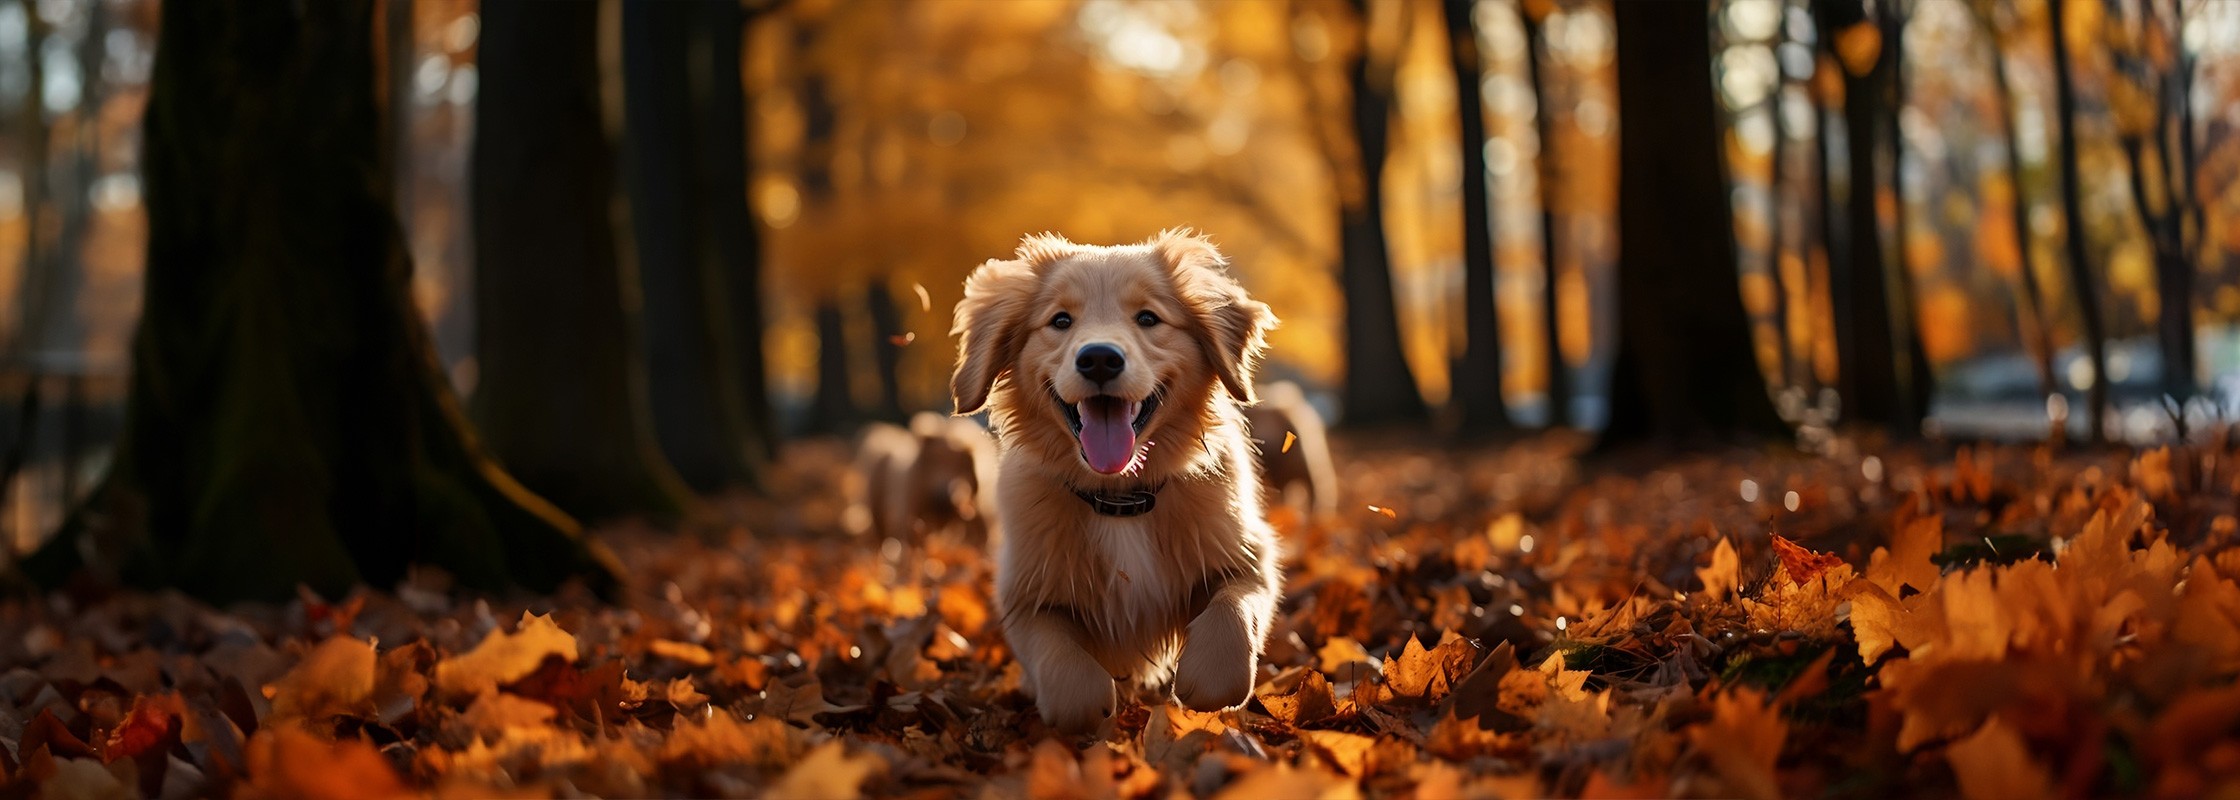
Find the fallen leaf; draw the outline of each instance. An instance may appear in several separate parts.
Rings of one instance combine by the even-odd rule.
[[[372,643],[337,634],[325,640],[267,691],[275,720],[314,719],[340,715],[374,716],[377,711],[370,701],[375,689],[377,656]]]
[[[1214,795],[1215,800],[1259,800],[1263,798],[1294,798],[1298,800],[1353,800],[1362,797],[1355,782],[1315,766],[1297,767],[1281,762],[1248,772]]]
[[[1338,636],[1329,638],[1317,652],[1318,668],[1324,673],[1342,680],[1349,680],[1354,673],[1377,670],[1374,661],[1366,649],[1358,642],[1348,637]]]
[[[1769,537],[1771,546],[1779,558],[1782,569],[1792,583],[1801,585],[1814,581],[1824,572],[1834,567],[1845,564],[1842,558],[1833,554],[1815,552],[1775,533]]]
[[[1367,773],[1371,752],[1376,740],[1368,736],[1331,730],[1307,730],[1299,732],[1300,737],[1319,758],[1345,775],[1359,778]]]
[[[512,634],[494,630],[471,651],[436,663],[434,674],[436,688],[449,695],[476,695],[487,689],[519,680],[537,671],[547,657],[556,656],[568,662],[578,660],[578,650],[575,638],[555,624],[550,617],[525,613]]]
[[[1272,692],[1260,694],[1259,699],[1271,716],[1289,725],[1298,726],[1332,717],[1337,714],[1331,686],[1322,673],[1315,670],[1305,670],[1290,690],[1279,693]]]
[[[766,792],[766,796],[776,798],[799,798],[803,800],[848,800],[863,796],[861,785],[881,769],[883,761],[871,755],[848,755],[843,742],[831,741],[815,749],[778,779]]]
[[[241,795],[256,798],[300,798],[304,800],[373,800],[400,797],[409,793],[389,763],[370,745],[356,738],[329,742],[292,725],[279,725],[260,730],[247,744],[248,782]]]
[[[1692,746],[1707,757],[1728,788],[1746,798],[1777,798],[1781,796],[1775,769],[1787,736],[1788,724],[1763,694],[1754,688],[1742,687],[1716,697],[1712,702],[1712,720],[1689,729],[1687,736]]]
[[[1997,716],[1993,716],[1976,732],[1947,746],[1945,753],[1957,779],[1963,796],[1972,800],[2002,800],[2006,798],[2034,798],[2055,796],[2054,785],[2046,768],[2031,757],[2020,735]]]
[[[1713,551],[1709,564],[1696,570],[1696,574],[1703,587],[1703,593],[1709,600],[1716,601],[1723,600],[1735,591],[1739,584],[1739,557],[1729,540],[1722,537]]]

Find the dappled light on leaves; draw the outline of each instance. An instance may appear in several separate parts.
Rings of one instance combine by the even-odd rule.
[[[1424,471],[1407,451],[1351,453],[1348,491],[1402,499],[1414,511],[1297,521],[1287,532],[1287,594],[1250,700],[1232,712],[1190,712],[1156,688],[1124,691],[1108,723],[1079,740],[1044,727],[990,610],[991,566],[980,545],[940,532],[888,554],[830,529],[672,539],[630,530],[605,536],[644,588],[615,605],[562,595],[519,609],[416,588],[230,612],[124,594],[68,613],[36,603],[0,618],[0,648],[26,666],[0,675],[0,701],[23,723],[5,762],[11,779],[117,794],[311,797],[548,795],[841,797],[942,794],[1049,797],[1815,796],[1846,780],[1867,794],[2195,796],[2240,783],[2239,697],[2226,680],[2240,664],[2240,528],[2230,511],[2240,477],[2229,451],[2193,444],[2132,456],[1979,447],[1944,457],[1888,450],[1867,471],[1857,459],[1790,455],[1687,458],[1635,477],[1532,468],[1570,455],[1535,442]],[[788,454],[783,480],[815,485],[844,463],[803,445]],[[1801,499],[1794,512],[1736,494],[1742,476]],[[1489,498],[1503,475],[1566,481]],[[161,644],[137,644],[124,630],[173,630]]]

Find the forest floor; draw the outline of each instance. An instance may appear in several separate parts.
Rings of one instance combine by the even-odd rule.
[[[842,446],[818,442],[790,447],[769,501],[737,504],[757,525],[674,534],[622,529],[602,534],[629,567],[634,587],[612,604],[573,591],[546,598],[461,599],[432,575],[388,592],[218,610],[163,593],[0,603],[0,796],[204,796],[854,796],[996,797],[1693,796],[1797,797],[2202,795],[2240,785],[2240,452],[2228,441],[2141,452],[1917,445],[1864,455],[1842,441],[1826,456],[1775,450],[1579,462],[1562,438],[1475,451],[1341,440],[1346,512],[1319,525],[1283,513],[1289,590],[1254,701],[1235,713],[1195,714],[1142,696],[1085,745],[1044,729],[989,615],[990,563],[977,548],[945,534],[918,545],[840,536]]]

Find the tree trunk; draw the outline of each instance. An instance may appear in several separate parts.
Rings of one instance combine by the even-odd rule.
[[[1893,290],[1892,266],[1903,258],[1884,250],[1878,206],[1879,187],[1883,179],[1883,147],[1892,148],[1886,162],[1894,167],[1897,142],[1886,140],[1885,118],[1894,119],[1895,42],[1886,42],[1874,66],[1864,74],[1844,72],[1844,123],[1847,164],[1842,256],[1831,253],[1829,288],[1834,309],[1838,367],[1837,385],[1845,420],[1875,425],[1902,436],[1919,435],[1921,417],[1911,407],[1905,354],[1912,349],[1912,332],[1895,321]],[[1834,54],[1836,35],[1856,24],[1875,24],[1859,0],[1822,0],[1814,5],[1823,47]]]
[[[579,516],[598,518],[637,512],[674,517],[687,505],[689,494],[655,444],[647,409],[646,379],[625,297],[636,294],[635,275],[626,283],[618,258],[614,221],[613,153],[603,131],[596,3],[531,4],[522,0],[491,0],[482,6],[480,77],[472,171],[480,376],[473,406],[493,451],[525,484]]]
[[[903,420],[899,370],[903,347],[892,338],[904,333],[902,320],[892,294],[883,278],[874,277],[866,290],[865,303],[872,326],[874,363],[879,381],[879,394],[874,412],[879,418],[889,421]]]
[[[2018,251],[2018,266],[2023,307],[2020,313],[2025,342],[2036,367],[2040,396],[2050,396],[2058,391],[2054,368],[2050,320],[2035,270],[2035,258],[2031,244],[2028,204],[2025,200],[2023,163],[2019,148],[2020,139],[2017,120],[2012,108],[2013,96],[2004,54],[1994,41],[1991,54],[1992,77],[1998,98],[2012,198],[2009,221]],[[1995,36],[1994,30],[1987,24],[1983,27],[1986,35]]]
[[[710,228],[722,290],[729,298],[729,319],[734,345],[729,354],[739,397],[739,412],[746,436],[745,451],[756,477],[775,455],[776,428],[769,400],[767,372],[762,345],[765,318],[761,286],[761,222],[751,203],[748,155],[752,150],[752,128],[746,123],[746,88],[743,75],[744,35],[749,16],[736,0],[710,0],[697,5],[707,46],[693,51],[697,65],[708,75],[699,141],[701,201],[713,223]]]
[[[1893,199],[1892,240],[1884,264],[1885,285],[1892,314],[1890,324],[1896,339],[1892,350],[1899,360],[1894,369],[1901,377],[1899,415],[1891,424],[1896,434],[1909,438],[1919,435],[1933,395],[1933,374],[1917,324],[1910,259],[1910,221],[1906,209],[1904,177],[1905,151],[1901,120],[1905,102],[1904,32],[1910,12],[1905,0],[1882,0],[1877,6],[1884,44],[1882,69],[1887,71],[1882,84],[1887,98],[1882,122],[1886,136],[1887,183]]]
[[[1604,447],[1650,440],[1685,443],[1727,442],[1739,437],[1778,437],[1784,432],[1754,358],[1740,287],[1713,94],[1708,2],[1615,2],[1619,115],[1621,126],[1619,205],[1619,343],[1610,422],[1601,439]]]
[[[2055,78],[2065,244],[2070,280],[2078,301],[2087,355],[2093,378],[2086,391],[2088,411],[2088,441],[2096,445],[2106,442],[2108,403],[2106,373],[2105,331],[2095,270],[2089,262],[2083,220],[2076,134],[2076,99],[2064,26],[2066,0],[2047,0],[2051,24],[2051,49]]]
[[[1461,427],[1466,433],[1477,434],[1506,431],[1512,428],[1502,396],[1503,358],[1496,294],[1497,269],[1492,246],[1492,219],[1489,208],[1484,148],[1486,137],[1480,85],[1483,79],[1477,38],[1472,19],[1473,0],[1442,0],[1441,6],[1447,34],[1450,64],[1456,82],[1462,184],[1465,350],[1452,375],[1452,403],[1460,412]]]
[[[813,398],[808,428],[815,433],[837,433],[853,427],[859,420],[851,389],[845,316],[836,301],[828,299],[819,302],[813,311],[818,345],[817,372],[818,381]]]
[[[1343,390],[1343,421],[1350,426],[1421,423],[1429,416],[1405,354],[1398,320],[1382,214],[1383,170],[1387,156],[1394,65],[1390,55],[1371,52],[1369,0],[1354,0],[1363,30],[1361,47],[1347,66],[1351,91],[1350,116],[1358,157],[1353,163],[1361,189],[1357,196],[1345,198],[1340,211],[1346,366]]]
[[[701,163],[710,150],[744,146],[739,142],[706,143],[715,126],[703,120],[715,95],[741,92],[734,62],[728,87],[705,56],[707,47],[696,41],[704,0],[624,4],[622,18],[628,184],[643,306],[648,382],[654,426],[665,455],[689,485],[705,493],[754,482],[748,441],[755,437],[747,423],[734,350],[742,345],[732,333],[728,266],[716,235],[719,228],[747,226],[749,220],[723,217],[709,202],[717,193],[708,185],[724,180]],[[733,187],[744,196],[743,173]]]
[[[1572,396],[1569,367],[1562,348],[1560,301],[1561,297],[1561,243],[1554,195],[1563,177],[1556,154],[1555,127],[1550,91],[1541,60],[1547,48],[1540,21],[1526,9],[1520,9],[1519,16],[1526,36],[1528,77],[1536,105],[1535,123],[1539,146],[1536,158],[1540,212],[1539,216],[1543,263],[1542,314],[1544,356],[1547,366],[1548,427],[1566,426],[1572,422]]]
[[[569,518],[512,481],[478,447],[443,378],[409,295],[410,271],[380,154],[381,115],[374,99],[373,2],[332,0],[300,6],[266,2],[180,3],[164,7],[146,121],[144,167],[149,234],[143,317],[135,337],[126,429],[105,482],[59,537],[23,565],[31,576],[52,583],[90,566],[96,577],[174,586],[215,602],[291,597],[300,583],[334,597],[359,584],[391,586],[413,562],[442,566],[466,584],[490,588],[519,584],[546,591],[574,574],[610,588],[617,566]]]

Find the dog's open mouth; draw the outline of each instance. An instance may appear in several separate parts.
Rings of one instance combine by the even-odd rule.
[[[1069,405],[1053,393],[1053,399],[1063,411],[1078,442],[1084,461],[1095,471],[1102,474],[1117,474],[1131,467],[1139,456],[1138,439],[1163,399],[1164,391],[1156,391],[1143,400],[1133,401],[1106,395],[1095,395]]]

